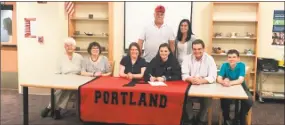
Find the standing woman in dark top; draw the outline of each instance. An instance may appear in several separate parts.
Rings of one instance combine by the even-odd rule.
[[[145,59],[142,58],[141,55],[140,47],[139,47],[138,43],[134,42],[129,45],[129,52],[126,56],[121,59],[119,71],[121,72],[119,73],[120,77],[122,77],[130,79],[142,79],[146,68],[146,63]]]
[[[147,68],[144,75],[144,80],[147,81],[163,81],[180,80],[181,78],[181,68],[177,60],[171,51],[171,50],[168,44],[166,43],[164,43],[159,46],[159,50],[155,58],[153,58],[147,67]]]

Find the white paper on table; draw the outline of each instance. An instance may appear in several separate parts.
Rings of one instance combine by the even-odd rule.
[[[151,81],[147,82],[152,86],[166,86],[168,85],[163,82],[156,82],[158,81],[154,82],[149,82]]]

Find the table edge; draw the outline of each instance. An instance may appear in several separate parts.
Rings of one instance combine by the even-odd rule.
[[[240,97],[236,96],[229,96],[215,95],[208,95],[194,94],[188,94],[188,97],[197,97],[212,98],[217,98],[232,99],[248,99],[248,97],[242,97],[238,96]]]
[[[20,86],[24,87],[28,87],[43,88],[51,88],[58,89],[73,90],[78,90],[79,86],[75,87],[59,86],[61,85],[55,86],[42,86],[30,84],[21,83],[23,84],[20,84]]]

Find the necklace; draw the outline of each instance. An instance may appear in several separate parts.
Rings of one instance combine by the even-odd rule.
[[[91,59],[94,63],[95,62],[99,59],[99,57],[98,55],[95,59],[91,57]]]
[[[96,72],[100,71],[100,68],[99,70],[97,66],[98,62],[97,62],[99,58],[99,56],[97,56],[94,60],[91,56],[90,58],[92,62],[92,65],[91,63],[93,70],[92,72]]]
[[[134,65],[136,63],[137,59],[136,57],[136,59],[132,58],[131,58],[131,64]]]

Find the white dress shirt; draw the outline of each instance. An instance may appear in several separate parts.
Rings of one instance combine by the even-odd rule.
[[[205,79],[210,83],[212,83],[216,81],[217,73],[217,68],[214,60],[213,57],[204,52],[202,58],[199,60],[197,60],[193,54],[188,55],[184,57],[181,68],[182,72],[182,78],[184,81],[189,77],[201,77]]]

